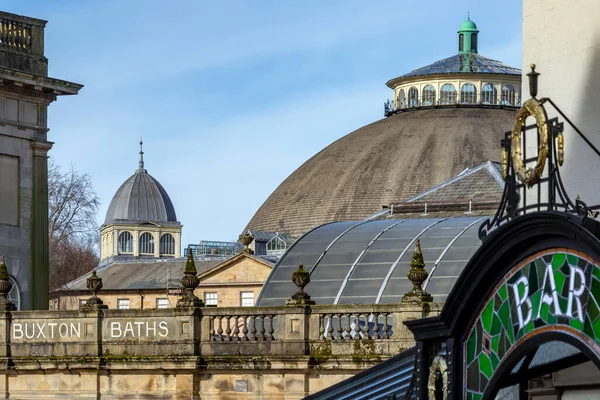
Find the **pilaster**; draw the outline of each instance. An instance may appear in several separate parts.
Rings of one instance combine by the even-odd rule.
[[[49,247],[48,224],[48,158],[47,153],[51,148],[53,143],[49,142],[33,141],[31,143],[33,151],[33,178],[32,201],[32,223],[31,227],[32,257],[31,303],[34,309],[43,310],[47,310],[49,306]]]

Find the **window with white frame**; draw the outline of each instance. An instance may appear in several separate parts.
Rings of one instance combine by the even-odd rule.
[[[175,240],[172,234],[167,233],[163,235],[162,234],[160,241],[160,254],[163,255],[174,255],[175,253]]]
[[[131,233],[126,231],[119,234],[118,241],[118,249],[119,253],[133,253],[133,237]]]
[[[445,105],[455,104],[457,100],[457,94],[456,89],[454,85],[450,83],[446,83],[441,87],[440,92],[440,101],[439,99],[440,104]]]
[[[252,292],[240,292],[240,305],[243,307],[250,307],[254,306],[254,293]]]
[[[169,303],[168,298],[157,298],[156,301],[156,308],[159,309],[164,309],[169,308]]]
[[[130,303],[129,299],[117,299],[117,308],[120,309],[130,309]]]
[[[147,232],[143,233],[140,237],[139,252],[142,254],[153,254],[154,252],[154,238],[152,234]]]
[[[212,305],[216,306],[218,301],[218,296],[216,292],[205,292],[204,295],[204,301],[206,305]]]
[[[423,88],[422,95],[422,105],[425,106],[430,106],[435,104],[436,100],[436,90],[432,85],[428,84]]]

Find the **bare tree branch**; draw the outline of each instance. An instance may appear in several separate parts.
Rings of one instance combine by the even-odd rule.
[[[89,175],[80,173],[71,165],[68,171],[64,172],[50,158],[48,170],[49,218],[50,256],[50,288],[54,289],[69,281],[78,277],[96,267],[99,260],[98,256],[100,239],[96,216],[99,205],[99,199],[95,192]]]

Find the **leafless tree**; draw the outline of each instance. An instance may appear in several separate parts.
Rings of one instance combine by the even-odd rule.
[[[99,205],[99,199],[93,188],[90,176],[86,174],[81,174],[72,166],[65,172],[50,159],[48,177],[49,227],[50,250],[50,288],[54,289],[67,282],[89,271],[97,266],[98,262],[99,231],[96,220],[96,216]]]

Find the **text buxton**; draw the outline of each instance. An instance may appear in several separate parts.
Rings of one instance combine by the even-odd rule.
[[[20,323],[14,322],[12,326],[11,334],[13,339],[43,339],[66,338],[81,338],[82,330],[82,322],[32,322]],[[108,333],[111,338],[130,338],[153,337],[167,337],[169,333],[168,325],[166,321],[146,321],[114,322],[109,322]]]

